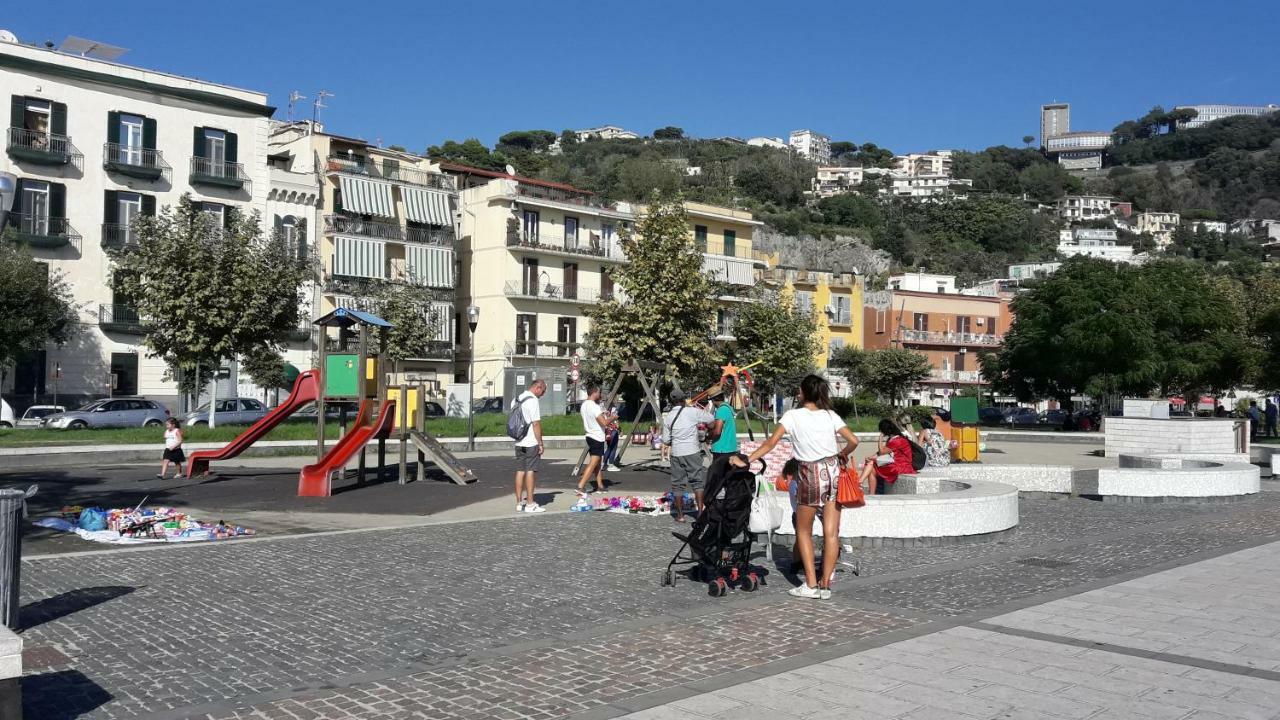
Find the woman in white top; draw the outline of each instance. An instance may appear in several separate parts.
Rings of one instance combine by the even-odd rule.
[[[788,592],[795,597],[827,599],[831,596],[830,585],[839,550],[840,507],[836,500],[841,467],[848,464],[849,458],[858,444],[857,438],[830,405],[828,381],[817,375],[807,375],[800,384],[800,406],[785,413],[772,435],[743,462],[739,456],[730,461],[741,467],[766,455],[786,436],[790,436],[795,459],[799,462],[796,514],[796,547],[805,570],[804,583]],[[817,577],[814,560],[813,523],[820,510],[823,516],[824,548],[821,580]],[[837,448],[837,435],[846,441],[843,449]]]

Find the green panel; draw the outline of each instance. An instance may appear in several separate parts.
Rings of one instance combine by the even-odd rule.
[[[978,399],[971,397],[953,397],[950,404],[951,410],[951,422],[958,423],[976,424],[979,422],[978,407]]]
[[[353,353],[326,355],[326,365],[324,369],[324,394],[325,398],[344,397],[355,397],[359,394],[358,379],[358,355]]]

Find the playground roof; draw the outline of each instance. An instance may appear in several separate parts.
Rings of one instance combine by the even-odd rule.
[[[324,327],[335,327],[346,328],[356,325],[365,325],[390,328],[395,326],[381,318],[363,311],[342,307],[340,307],[330,313],[316,320],[314,324]]]

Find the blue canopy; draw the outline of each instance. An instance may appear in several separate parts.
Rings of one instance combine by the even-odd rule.
[[[348,328],[354,325],[365,325],[379,327],[392,328],[394,325],[379,317],[363,311],[343,307],[339,307],[330,313],[316,320],[313,324],[324,327],[333,327]]]

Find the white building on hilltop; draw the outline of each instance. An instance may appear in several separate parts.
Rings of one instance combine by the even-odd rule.
[[[1133,246],[1117,245],[1117,231],[1113,229],[1076,228],[1069,230],[1061,230],[1057,252],[1066,258],[1081,255],[1116,262],[1132,263],[1138,262]]]
[[[1174,110],[1191,109],[1197,112],[1196,118],[1188,121],[1178,123],[1178,128],[1195,128],[1225,117],[1244,116],[1259,117],[1280,111],[1280,105],[1273,104],[1261,105],[1204,104],[1206,105],[1181,105],[1175,106]]]
[[[900,198],[931,201],[953,198],[964,199],[973,185],[972,179],[959,179],[944,175],[928,176],[895,176],[891,180],[890,188],[881,192]]]
[[[932,274],[921,272],[890,276],[888,282],[888,289],[893,291],[897,290],[943,294],[957,294],[955,275]]]
[[[1028,263],[1013,264],[1008,267],[1008,279],[1019,281],[1043,278],[1056,272],[1062,266],[1061,262],[1054,261],[1052,262]]]
[[[617,126],[607,125],[594,128],[583,129],[573,131],[579,141],[584,141],[591,138],[597,138],[605,140],[628,139],[638,139],[639,135],[636,133]]]
[[[818,198],[824,198],[853,191],[867,179],[886,176],[895,172],[887,168],[841,167],[819,167],[812,183],[811,193]]]
[[[943,151],[933,151],[926,153],[914,153],[895,157],[895,170],[903,175],[914,176],[941,176],[948,177],[952,175],[953,153],[949,150]]]
[[[125,250],[136,241],[131,228],[135,217],[155,214],[187,193],[204,211],[228,221],[236,213],[264,212],[269,187],[266,158],[269,120],[274,111],[263,93],[121,64],[75,47],[65,51],[0,41],[0,85],[11,98],[11,123],[5,134],[6,170],[17,176],[17,194],[7,222],[38,260],[66,276],[79,317],[70,342],[20,357],[0,389],[30,402],[47,402],[56,390],[59,404],[71,405],[106,396],[144,395],[180,413],[179,392],[163,360],[149,356],[141,341],[143,322],[115,279],[109,250]],[[233,394],[236,382],[234,364],[219,372],[219,394]]]
[[[1164,248],[1172,242],[1172,235],[1180,223],[1180,215],[1175,212],[1164,212],[1146,211],[1135,215],[1135,232],[1142,234],[1150,234],[1155,240],[1157,247]]]
[[[1065,195],[1057,201],[1057,213],[1064,221],[1073,222],[1096,220],[1112,220],[1118,201],[1112,196],[1074,195]]]
[[[789,143],[792,150],[802,157],[821,165],[829,164],[831,160],[830,138],[826,136],[807,129],[803,129],[790,132]]]
[[[1066,133],[1049,137],[1044,141],[1045,151],[1066,169],[1101,169],[1105,150],[1112,145],[1112,134],[1107,131],[1081,131]]]
[[[749,146],[768,147],[778,149],[786,149],[789,147],[786,141],[781,138],[759,136],[750,138],[746,142]]]

